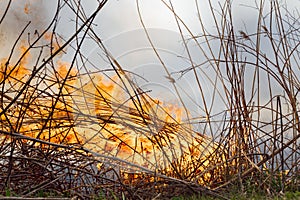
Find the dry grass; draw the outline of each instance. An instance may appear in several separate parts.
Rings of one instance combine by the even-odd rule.
[[[1,61],[0,138],[0,195],[27,197],[50,196],[104,199],[166,199],[182,195],[202,194],[222,199],[228,199],[227,195],[221,195],[234,188],[238,188],[242,194],[259,188],[262,193],[270,195],[300,190],[299,164],[300,152],[299,91],[300,87],[299,44],[299,14],[290,12],[276,0],[268,2],[260,1],[256,8],[258,14],[256,32],[250,33],[244,30],[235,30],[232,13],[232,3],[227,1],[217,9],[210,7],[212,17],[215,23],[214,34],[207,32],[199,10],[199,22],[203,34],[195,35],[178,15],[172,4],[162,1],[173,14],[190,62],[190,67],[178,72],[182,77],[192,72],[197,83],[197,92],[202,101],[201,107],[206,118],[205,122],[192,119],[187,123],[176,118],[169,107],[160,104],[139,88],[133,80],[131,72],[126,72],[105,47],[93,29],[93,21],[100,11],[105,8],[106,1],[99,2],[99,6],[88,18],[82,6],[75,1],[60,1],[57,12],[48,28],[34,36],[23,45],[22,39],[27,31],[27,25],[10,51],[10,56]],[[81,50],[81,45],[89,38],[105,53],[110,68],[103,70],[99,68],[92,72],[84,66],[89,61]],[[65,40],[55,33],[55,27],[63,5],[74,11],[77,30],[69,39]],[[168,70],[148,33],[137,0],[137,7],[143,27],[150,43],[163,68]],[[61,53],[68,49],[75,51],[72,61],[66,64],[59,62]],[[190,50],[190,42],[196,47],[205,62],[195,63]],[[213,93],[212,104],[203,90],[203,79],[210,83]],[[200,123],[203,127],[203,135],[194,131],[193,123]],[[119,99],[110,92],[111,87],[120,92],[124,98]],[[225,108],[216,113],[213,108],[221,101]],[[5,12],[0,20],[0,24],[7,19]],[[46,39],[45,35],[50,33],[51,37]],[[20,55],[14,58],[20,48]],[[269,6],[268,10],[263,10],[264,6]],[[212,6],[212,2],[208,0],[208,5]],[[177,85],[173,83],[175,90]]]

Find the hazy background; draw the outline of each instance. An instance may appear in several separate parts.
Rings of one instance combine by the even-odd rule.
[[[203,34],[199,19],[199,14],[204,24],[206,31],[211,34],[216,34],[216,26],[213,20],[208,1],[182,0],[173,0],[172,4],[176,13],[184,22],[188,30],[181,24],[181,34],[173,14],[169,8],[170,4],[168,1],[154,0],[150,1],[116,0],[109,0],[94,22],[93,29],[104,42],[105,46],[120,63],[124,69],[131,71],[143,77],[144,79],[133,76],[134,80],[145,90],[150,90],[150,96],[175,104],[182,105],[177,95],[180,95],[193,117],[200,117],[200,120],[205,120],[205,115],[203,101],[196,83],[195,75],[190,71],[181,76],[181,71],[191,67],[191,62],[196,65],[205,61],[205,57],[192,40],[185,46],[183,40]],[[31,22],[23,35],[23,39],[33,35],[36,31],[40,32],[48,26],[56,11],[57,1],[51,0],[27,0],[21,1],[13,0],[4,21],[0,25],[0,57],[7,57],[14,42],[27,23]],[[255,33],[258,14],[259,1],[238,0],[232,2],[232,8],[234,27],[249,34]],[[214,79],[214,75],[208,63],[196,72],[201,82],[208,108],[211,108],[211,116],[225,109],[227,105],[218,96],[212,101],[213,85],[209,82],[209,78]],[[90,63],[85,63],[90,71],[111,68],[107,62],[103,52],[91,39],[87,39],[82,49]],[[67,39],[76,31],[75,15],[68,6],[62,3],[57,26],[54,31],[62,38]],[[282,5],[286,4],[288,12],[298,12],[300,5],[300,0],[281,1]],[[97,1],[80,1],[88,17],[98,5]],[[138,12],[138,7],[145,26],[159,55],[155,54],[146,36],[141,23],[141,19]],[[66,54],[60,57],[65,61],[70,61],[74,52],[70,47]],[[212,5],[216,12],[220,11],[224,1],[213,1]],[[8,0],[1,0],[0,5],[0,17],[4,13]],[[268,11],[269,2],[265,1],[265,15]],[[198,2],[199,12],[197,10],[196,2]],[[217,52],[218,47],[216,42],[215,51]],[[265,97],[261,96],[262,104]],[[189,51],[191,58],[187,57]],[[298,68],[295,73],[300,73]],[[162,67],[162,61],[166,67]],[[249,70],[249,75],[253,72]],[[276,84],[274,88],[276,93]],[[52,26],[49,31],[53,30]]]

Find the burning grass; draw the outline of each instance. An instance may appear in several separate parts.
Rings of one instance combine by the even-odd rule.
[[[81,22],[76,32],[66,42],[53,32],[46,30],[31,37],[26,41],[20,35],[11,51],[11,56],[0,61],[1,70],[0,145],[0,194],[4,195],[8,192],[17,196],[28,197],[37,196],[41,192],[58,196],[86,198],[121,198],[140,199],[169,198],[182,195],[203,194],[226,199],[227,195],[219,195],[236,186],[243,192],[250,187],[257,187],[269,195],[299,190],[299,93],[299,47],[299,29],[295,28],[297,21],[286,10],[282,10],[277,1],[270,1],[271,10],[266,17],[262,17],[262,5],[257,8],[260,14],[258,18],[257,33],[251,35],[242,31],[238,37],[233,27],[230,2],[226,2],[222,8],[223,13],[215,18],[218,35],[209,35],[202,26],[204,35],[196,37],[185,27],[192,37],[187,40],[183,37],[184,45],[193,40],[215,72],[215,81],[210,79],[215,96],[220,95],[225,107],[222,120],[214,120],[213,114],[206,104],[207,99],[202,94],[204,111],[207,116],[204,125],[204,133],[195,132],[192,118],[184,105],[176,105],[153,98],[135,82],[135,74],[124,69],[105,47],[92,28],[93,21],[107,1],[102,1],[94,13],[88,19],[83,12],[76,12],[76,20]],[[88,60],[80,49],[87,36],[94,39],[99,48],[104,50],[110,68],[91,71],[85,68]],[[271,45],[276,61],[271,60],[260,48],[260,42]],[[200,65],[194,65],[191,58],[192,67],[179,72],[183,76],[190,71],[205,74]],[[63,61],[61,55],[71,49],[76,49],[71,63]],[[61,1],[72,10],[83,9],[79,4]],[[171,4],[165,4],[174,14],[179,26],[185,25],[177,15]],[[264,104],[260,99],[260,90],[264,90],[270,97]],[[283,94],[274,94],[273,84],[283,89]],[[215,55],[211,41],[219,43],[219,51]],[[214,134],[208,134],[216,123],[219,127]],[[282,19],[280,13],[285,11],[288,17],[287,22]],[[57,23],[56,18],[62,13],[58,12],[50,27]],[[262,73],[268,82],[262,86]],[[245,83],[249,76],[252,80],[250,86]],[[29,13],[30,6],[26,5],[25,12]],[[263,113],[268,114],[267,120],[262,117]],[[198,81],[200,92],[202,87],[201,81]],[[147,30],[140,15],[146,34]],[[205,48],[199,41],[204,40]],[[211,7],[212,14],[217,15]]]

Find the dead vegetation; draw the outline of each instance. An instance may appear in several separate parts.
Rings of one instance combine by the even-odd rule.
[[[299,14],[290,12],[276,0],[268,2],[260,1],[256,8],[258,14],[256,32],[250,33],[244,30],[235,30],[233,20],[232,1],[226,1],[217,8],[212,7],[212,2],[208,1],[215,24],[214,34],[208,32],[199,10],[199,20],[202,34],[195,36],[177,13],[171,2],[162,1],[173,14],[187,52],[192,42],[205,62],[195,63],[190,53],[186,56],[191,66],[178,72],[183,77],[188,73],[193,73],[199,85],[195,86],[202,101],[201,107],[206,117],[205,121],[194,118],[183,120],[184,116],[188,116],[184,108],[178,107],[153,99],[134,82],[134,73],[126,71],[109,52],[93,29],[95,17],[105,8],[106,1],[98,1],[98,6],[92,14],[86,14],[79,1],[73,1],[58,1],[56,14],[47,28],[32,35],[26,24],[11,49],[7,49],[9,56],[1,59],[0,139],[0,194],[6,196],[34,197],[49,196],[107,199],[119,198],[134,199],[165,199],[184,194],[204,194],[226,199],[226,195],[219,195],[230,188],[236,186],[240,187],[242,192],[247,192],[249,186],[259,188],[270,195],[299,190],[300,182],[299,159],[300,155],[299,142],[300,133],[299,110],[300,69],[299,64]],[[103,69],[92,64],[97,69],[92,71],[85,66],[90,61],[80,49],[87,39],[91,39],[105,55],[110,67]],[[54,31],[65,7],[74,11],[76,30],[69,38],[63,38]],[[137,1],[137,7],[143,27],[152,47],[163,67],[165,67],[158,51],[151,41]],[[203,91],[203,77],[213,90],[212,104]],[[6,21],[11,1],[7,2],[6,11],[1,16],[0,25]],[[72,59],[65,63],[61,58],[61,54],[72,51]],[[194,124],[201,124],[204,131],[200,134],[194,130]],[[220,103],[224,109],[216,113],[212,107]],[[30,7],[26,4],[24,12],[29,12]]]

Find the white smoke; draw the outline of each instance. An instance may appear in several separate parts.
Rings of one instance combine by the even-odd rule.
[[[44,0],[21,0],[23,1],[16,0],[12,0],[9,6],[9,0],[0,0],[0,19],[3,18],[3,20],[0,25],[0,57],[7,57],[14,43],[21,34],[23,29],[29,24],[22,35],[21,40],[26,40],[34,37],[34,33],[36,32],[40,33],[48,26],[52,19],[55,12],[55,8],[58,2],[51,0],[51,2]],[[6,9],[8,11],[5,13]]]

